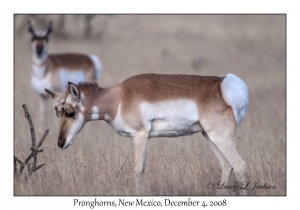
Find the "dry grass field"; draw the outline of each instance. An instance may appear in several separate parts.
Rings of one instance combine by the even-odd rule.
[[[248,163],[251,181],[276,186],[276,189],[257,189],[250,191],[250,195],[286,195],[286,37],[285,30],[286,24],[284,15],[173,15],[111,15],[103,17],[105,21],[93,22],[91,30],[98,25],[105,24],[97,35],[81,35],[78,31],[82,25],[80,17],[76,19],[69,15],[65,17],[65,27],[69,27],[64,36],[56,36],[58,24],[54,16],[45,16],[45,20],[54,19],[54,34],[50,39],[49,52],[80,52],[98,54],[103,64],[103,71],[98,83],[104,87],[111,87],[136,74],[149,73],[209,75],[224,76],[230,72],[236,74],[244,80],[249,90],[249,104],[247,114],[236,132],[235,141],[241,157]],[[89,122],[75,139],[71,147],[62,151],[57,145],[59,118],[56,117],[52,99],[48,100],[47,119],[43,124],[39,120],[39,110],[38,97],[30,86],[31,66],[31,53],[30,36],[26,30],[26,22],[30,17],[34,24],[37,17],[16,15],[15,20],[14,65],[14,155],[23,160],[30,154],[31,138],[28,124],[21,104],[26,104],[35,126],[37,141],[41,138],[46,129],[51,130],[42,146],[44,152],[38,154],[38,164],[45,163],[46,165],[29,176],[26,169],[22,175],[15,174],[14,195],[134,195],[135,189],[133,170],[133,162],[134,152],[132,139],[119,136],[105,121]],[[174,138],[155,138],[149,140],[145,172],[150,195],[237,195],[229,190],[207,189],[207,183],[212,182],[216,183],[221,177],[221,168],[207,141],[199,133],[191,136]],[[230,180],[234,185],[235,179],[233,172]],[[73,28],[77,36],[72,35]]]

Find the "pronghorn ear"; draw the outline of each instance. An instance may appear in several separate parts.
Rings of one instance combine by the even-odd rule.
[[[53,24],[51,20],[48,25],[47,34],[47,36],[51,34],[53,30]]]
[[[27,23],[28,23],[28,33],[29,31],[32,35],[36,35],[35,34],[34,30],[31,24],[31,22],[29,19]]]
[[[56,92],[53,92],[47,89],[45,89],[46,92],[53,97],[56,101],[60,102],[65,98],[64,94]]]
[[[79,102],[80,100],[80,92],[77,86],[74,84],[70,82],[68,82],[69,86],[69,91],[71,94],[72,98],[75,102]]]

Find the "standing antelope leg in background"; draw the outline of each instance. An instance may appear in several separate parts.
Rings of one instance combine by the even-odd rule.
[[[39,99],[40,111],[40,118],[41,122],[44,122],[44,120],[47,108],[47,98],[49,98],[43,95],[40,95]]]

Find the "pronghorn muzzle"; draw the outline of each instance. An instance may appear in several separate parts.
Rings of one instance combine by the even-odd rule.
[[[65,143],[65,139],[58,139],[58,147],[63,148]]]
[[[58,147],[62,148],[64,146],[64,142],[62,141],[58,141]]]
[[[63,148],[66,142],[66,138],[65,138],[61,135],[59,135],[58,138],[58,147]]]
[[[39,57],[42,55],[43,49],[44,48],[43,44],[38,44],[36,47],[36,51]]]

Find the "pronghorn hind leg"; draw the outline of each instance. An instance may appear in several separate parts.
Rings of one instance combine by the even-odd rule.
[[[237,150],[235,145],[233,136],[228,134],[220,129],[220,131],[212,130],[210,130],[207,134],[211,140],[219,149],[234,169],[237,180],[239,183],[238,188],[240,189],[240,193],[241,195],[245,195],[247,194],[247,190],[242,190],[240,187],[249,182],[249,178],[247,174],[247,169],[245,161],[242,159]]]
[[[208,142],[218,159],[222,169],[222,176],[220,181],[223,183],[228,184],[229,182],[230,175],[233,169],[231,165],[228,161],[224,156],[217,146],[213,143],[206,133],[207,132],[203,132],[202,134]]]
[[[147,132],[143,132],[141,133],[137,133],[137,134],[134,138],[134,150],[135,154],[134,165],[134,173],[135,177],[136,193],[137,195],[141,195],[145,193],[146,188],[145,171],[146,154],[147,150],[147,144],[148,134]]]

